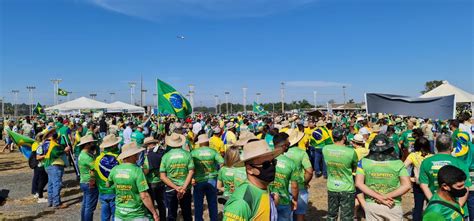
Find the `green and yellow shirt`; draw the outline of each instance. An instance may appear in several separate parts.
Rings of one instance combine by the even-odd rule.
[[[358,156],[354,149],[346,146],[334,145],[335,144],[325,146],[322,151],[327,168],[328,177],[327,184],[328,191],[335,192],[354,192],[355,190],[354,180],[352,174],[357,165],[358,160]]]
[[[249,183],[243,183],[240,187],[236,189],[227,202],[224,208],[223,221],[268,221],[271,219],[271,209],[272,203],[270,199],[270,195],[267,190],[263,190]]]
[[[290,182],[298,182],[298,175],[297,177],[298,172],[294,163],[291,159],[284,155],[281,155],[276,158],[277,160],[275,179],[270,185],[269,188],[270,192],[279,194],[279,205],[289,205],[291,201],[290,197],[289,186]]]
[[[140,193],[148,190],[148,185],[143,172],[137,165],[129,163],[126,163],[115,166],[110,173],[109,178],[109,184],[113,185],[116,194],[115,201],[115,216],[121,219],[125,220],[129,220],[137,218],[141,218],[149,216],[148,211],[141,199]]]
[[[219,165],[223,164],[224,160],[221,155],[214,150],[209,147],[198,147],[192,150],[191,154],[195,167],[194,178],[196,182],[206,182],[211,179],[216,179],[218,175],[217,169]]]
[[[183,185],[190,170],[194,170],[194,163],[190,153],[186,151],[181,148],[171,148],[163,157],[160,166],[160,173],[166,173],[168,178],[176,185],[181,186]],[[190,186],[187,187],[190,188]]]

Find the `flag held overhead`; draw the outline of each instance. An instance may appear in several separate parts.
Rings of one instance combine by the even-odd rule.
[[[188,100],[181,95],[178,91],[168,84],[158,79],[157,78],[158,103],[158,107],[159,113],[166,114],[173,114],[182,119],[186,117],[191,114],[192,110],[191,106]]]

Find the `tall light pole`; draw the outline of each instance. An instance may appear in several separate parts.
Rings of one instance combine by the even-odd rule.
[[[94,101],[97,95],[96,93],[92,93],[90,94],[89,94],[92,100],[93,99],[94,99]]]
[[[142,92],[142,106],[146,106],[146,94],[147,90],[145,89],[143,89]]]
[[[194,110],[194,100],[195,86],[192,84],[187,85],[189,86],[189,96],[190,100],[189,101],[191,105],[191,110],[193,114]]]
[[[214,95],[215,101],[215,106],[216,108],[215,113],[218,114],[219,102],[218,95]]]
[[[110,97],[110,101],[111,103],[114,102],[115,98],[114,100],[115,93],[113,92],[111,92],[109,93]]]
[[[58,93],[57,95],[59,88],[59,83],[63,80],[61,79],[51,79],[52,84],[53,82],[54,90],[54,95],[53,100],[54,98],[53,102],[55,106],[56,105],[58,104]]]
[[[130,89],[130,102],[133,106],[134,104],[134,91],[136,84],[135,82],[128,82]]]
[[[226,106],[226,113],[228,116],[229,112],[229,105],[228,107],[229,102],[228,99],[230,92],[225,92],[225,96]]]
[[[259,104],[260,104],[260,99],[261,93],[259,92],[257,93],[256,94],[256,103]]]
[[[4,103],[4,97],[1,97],[2,106],[1,104],[2,110],[1,115],[3,119],[4,117],[4,105],[5,101]]]
[[[17,105],[18,107],[18,95],[20,91],[18,90],[12,90],[11,92],[13,93],[14,101],[13,103],[14,107],[14,116],[16,117],[18,114]]]
[[[246,110],[247,100],[247,90],[248,88],[246,87],[244,87],[242,88],[243,92],[243,111],[244,113],[248,110]]]
[[[155,108],[157,105],[157,95],[155,92],[153,95],[154,105]]]
[[[344,85],[342,86],[343,90],[343,94],[344,102],[344,106],[346,103],[346,93],[345,89],[346,91],[346,86]]]
[[[281,82],[281,103],[282,113],[284,113],[284,106],[285,98],[284,100],[285,94],[285,89],[284,87],[285,83],[283,82]]]
[[[317,91],[315,91],[317,90],[313,91],[313,99],[315,111],[317,108],[317,101],[316,103],[317,95]]]
[[[25,88],[27,88],[29,96],[30,110],[30,115],[33,115],[33,101],[34,103],[33,96],[33,90],[37,88],[34,86],[28,86]]]

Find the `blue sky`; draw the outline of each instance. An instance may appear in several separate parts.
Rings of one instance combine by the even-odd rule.
[[[342,85],[347,84],[346,96],[362,102],[364,92],[379,92],[418,96],[426,80],[446,80],[469,92],[474,92],[473,53],[473,2],[468,0],[361,0],[266,0],[256,1],[240,0],[184,0],[180,1],[150,0],[125,1],[121,0],[4,0],[0,2],[1,14],[1,40],[0,49],[1,93],[8,102],[12,99],[11,89],[20,89],[20,101],[27,101],[26,85],[36,85],[35,98],[42,103],[51,104],[53,87],[50,78],[63,78],[60,87],[73,92],[72,97],[85,96],[96,92],[99,100],[110,100],[109,92],[116,92],[116,100],[129,101],[128,81],[140,81],[141,74],[148,92],[146,100],[151,105],[157,77],[171,84],[185,94],[188,84],[195,84],[195,105],[214,105],[214,94],[224,97],[224,91],[230,91],[232,102],[242,102],[242,86],[248,87],[249,102],[255,99],[255,92],[262,92],[261,101],[278,101],[280,82],[287,82],[287,100],[307,99],[312,102],[314,89],[318,91],[318,104],[331,99],[342,102]],[[183,35],[186,39],[178,39],[176,35]]]

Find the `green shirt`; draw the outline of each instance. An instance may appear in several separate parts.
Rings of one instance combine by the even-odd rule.
[[[126,220],[148,216],[148,211],[141,200],[140,193],[148,190],[148,185],[145,178],[143,171],[139,167],[134,164],[129,163],[126,163],[115,166],[111,171],[109,177],[109,183],[112,184],[115,190],[116,197],[115,198],[115,216],[121,219]]]
[[[281,155],[276,158],[277,160],[275,179],[270,185],[269,188],[270,192],[274,193],[278,193],[279,197],[279,205],[289,205],[291,200],[290,197],[289,186],[290,182],[297,182],[298,178],[297,174],[298,172],[294,163],[291,159],[284,155]]]
[[[395,152],[397,155],[398,157],[400,153],[399,140],[400,140],[399,136],[395,133],[396,134],[392,134],[392,136],[388,138],[392,141],[393,145],[394,143],[394,148]]]
[[[131,134],[131,141],[136,143],[138,145],[142,145],[144,142],[145,137],[142,132],[141,132],[137,130],[134,130],[136,131]]]
[[[78,158],[78,164],[80,175],[80,183],[89,183],[91,176],[90,172],[94,170],[94,165],[95,157],[91,154],[86,151],[87,150],[82,150],[79,155]]]
[[[400,185],[400,177],[409,176],[404,164],[401,160],[381,161],[375,161],[367,158],[363,158],[358,164],[357,173],[365,176],[365,183],[370,189],[382,194],[386,194],[391,192],[397,189]],[[401,196],[395,198],[395,205],[401,205]],[[367,202],[374,202],[372,198],[366,195]]]
[[[194,178],[196,182],[206,182],[212,179],[216,179],[218,175],[217,169],[218,165],[225,163],[223,157],[213,149],[209,147],[199,147],[194,149],[193,149],[191,153],[195,168]]]
[[[181,148],[171,148],[163,157],[160,166],[160,173],[166,173],[167,177],[176,185],[181,186],[183,185],[190,170],[194,170],[194,164],[190,153],[186,151]],[[190,186],[187,187],[190,188]]]
[[[460,214],[454,210],[448,207],[441,204],[432,204],[428,206],[427,207],[424,212],[423,219],[425,221],[444,221],[448,220],[455,221],[463,221],[463,214]],[[431,201],[436,200],[443,201],[452,205],[456,208],[458,208],[462,213],[463,211],[459,204],[455,204],[451,202],[449,202],[443,199],[436,193],[435,193],[431,199]]]
[[[357,165],[358,158],[356,153],[354,149],[346,146],[334,145],[335,144],[325,146],[322,151],[327,168],[328,177],[327,184],[328,191],[335,192],[355,192],[354,180],[352,174]]]
[[[298,185],[299,189],[306,189],[305,185],[304,180],[305,169],[312,168],[312,166],[307,153],[303,150],[296,146],[290,148],[285,155],[292,160],[295,164],[297,170],[298,180]]]
[[[400,138],[401,141],[403,141],[403,145],[402,148],[410,149],[414,144],[415,140],[413,136],[412,135],[413,131],[412,130],[408,130],[404,132],[403,132]]]
[[[145,156],[143,167],[143,169],[149,170],[147,174],[145,175],[147,182],[151,184],[158,183],[161,181],[160,178],[159,169],[155,168],[150,169],[149,160],[148,161],[148,156]]]
[[[234,179],[234,175],[236,168],[232,167],[227,167],[225,166],[221,168],[218,173],[218,179],[221,183],[222,182],[224,189],[224,196],[230,196],[231,194],[231,187],[233,184]]]
[[[60,144],[66,146],[68,144],[72,145],[71,140],[70,142],[69,136],[71,132],[70,128],[65,125],[62,125],[58,130],[58,134],[59,138],[58,139]]]
[[[224,208],[223,221],[231,221],[266,220],[270,220],[270,196],[268,190],[263,190],[249,183],[244,183],[234,191],[230,198],[227,202]]]
[[[427,184],[433,194],[435,193],[438,187],[437,175],[440,168],[446,165],[452,165],[457,167],[462,170],[466,173],[467,178],[465,182],[466,187],[471,187],[471,180],[469,174],[468,166],[463,162],[459,159],[448,154],[436,154],[432,156],[423,160],[420,169],[419,180],[421,184]]]

